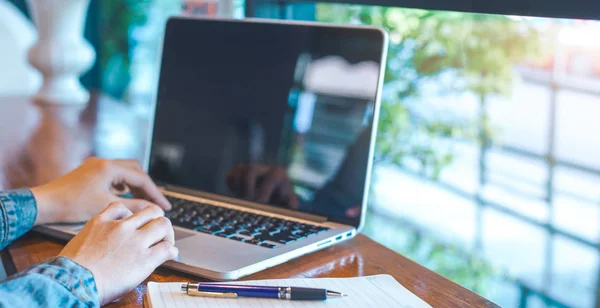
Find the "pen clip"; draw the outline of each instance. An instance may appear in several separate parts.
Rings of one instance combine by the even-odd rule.
[[[199,291],[198,288],[198,284],[186,283],[185,283],[181,285],[181,291],[186,294],[192,296],[210,297],[219,298],[237,298],[238,294],[237,293],[229,292],[225,293],[221,292],[213,292]]]
[[[231,293],[213,292],[197,291],[199,290],[191,288],[187,290],[187,294],[193,296],[209,297],[220,298],[237,298],[239,294],[235,293]]]

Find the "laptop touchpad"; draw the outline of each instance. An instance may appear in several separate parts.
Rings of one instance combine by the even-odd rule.
[[[178,227],[174,228],[175,238],[176,241],[187,237],[193,236],[198,234],[199,233],[190,230],[186,230],[181,228],[176,228]]]

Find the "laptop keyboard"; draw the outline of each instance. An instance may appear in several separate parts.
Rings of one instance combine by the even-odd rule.
[[[330,228],[252,213],[178,198],[170,196],[166,196],[173,206],[172,210],[166,212],[166,216],[170,219],[173,225],[237,241],[273,249],[328,230]]]

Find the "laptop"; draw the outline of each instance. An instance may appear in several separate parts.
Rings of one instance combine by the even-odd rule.
[[[380,28],[258,20],[226,20],[174,17],[168,21],[163,41],[162,56],[153,126],[149,138],[145,168],[173,205],[173,209],[166,213],[174,227],[179,255],[177,260],[164,263],[166,267],[219,281],[234,280],[352,238],[364,226],[382,81],[386,58],[387,36]],[[56,235],[75,234],[77,229],[56,225],[43,227],[43,232]]]

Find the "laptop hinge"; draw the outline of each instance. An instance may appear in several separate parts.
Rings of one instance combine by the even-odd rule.
[[[322,223],[328,221],[327,217],[298,211],[280,207],[273,206],[242,200],[221,195],[204,192],[169,185],[160,187],[162,190],[184,194],[197,197],[204,198],[235,205],[268,212],[291,217],[315,222],[316,223]]]

